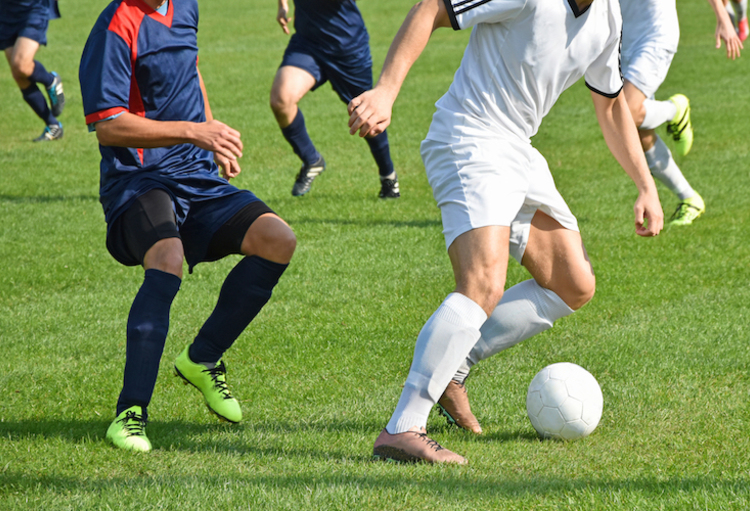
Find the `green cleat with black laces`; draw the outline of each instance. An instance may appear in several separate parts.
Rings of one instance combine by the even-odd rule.
[[[226,382],[226,367],[222,361],[217,362],[213,368],[192,361],[189,357],[189,346],[187,346],[176,359],[174,365],[176,375],[181,377],[185,384],[191,384],[203,394],[207,407],[222,420],[236,424],[242,420],[242,412],[238,401],[231,395]]]
[[[107,430],[106,437],[113,445],[121,449],[143,452],[147,452],[151,450],[152,446],[145,433],[146,421],[143,416],[142,408],[139,406],[132,406],[118,415]]]

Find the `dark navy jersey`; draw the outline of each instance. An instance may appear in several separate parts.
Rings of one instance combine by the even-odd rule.
[[[20,19],[25,19],[29,12],[32,10],[46,11],[50,19],[60,18],[57,2],[57,0],[0,0],[0,20],[7,21],[14,21]]]
[[[369,37],[360,12],[354,0],[294,0],[295,5],[294,18],[295,31],[306,40],[315,45],[317,50],[329,55],[356,54],[362,52],[369,44]]]
[[[83,52],[79,73],[86,124],[91,126],[126,112],[159,121],[174,121],[205,122],[205,108],[197,67],[198,50],[197,45],[198,10],[197,0],[170,0],[166,16],[159,14],[141,0],[114,0],[100,15],[89,37]],[[136,197],[155,187],[167,189],[180,207],[180,201],[186,203],[238,192],[220,177],[211,152],[189,143],[149,149],[100,146],[101,160],[100,197],[108,223],[118,216]]]

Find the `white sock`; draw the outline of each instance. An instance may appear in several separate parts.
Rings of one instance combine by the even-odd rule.
[[[737,27],[737,20],[735,16],[735,11],[733,7],[733,3],[732,1],[725,3],[725,8],[736,31]]]
[[[661,138],[657,134],[656,142],[652,148],[645,152],[647,162],[653,176],[664,184],[676,195],[682,200],[686,199],[695,195],[696,193],[688,182],[675,162],[670,151]]]
[[[415,348],[413,361],[396,409],[386,428],[390,434],[404,433],[414,426],[420,428],[425,427],[430,410],[441,396],[455,372],[480,337],[479,327],[486,321],[487,315],[479,305],[464,295],[457,293],[451,293],[425,324],[418,337]]]
[[[676,105],[671,101],[658,101],[650,99],[645,99],[643,105],[646,111],[644,119],[639,128],[645,130],[650,129],[654,129],[663,124],[673,119],[677,111]]]
[[[540,286],[533,278],[508,289],[495,309],[480,330],[481,336],[452,379],[463,382],[473,365],[552,327],[555,321],[574,312],[556,293]]]
[[[734,0],[731,0],[730,4],[731,3],[736,16],[737,21],[738,21],[746,17],[747,13],[747,0],[742,0],[738,2]]]

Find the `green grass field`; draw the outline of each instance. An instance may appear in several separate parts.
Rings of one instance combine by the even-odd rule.
[[[365,143],[347,135],[345,107],[327,85],[302,100],[309,130],[330,165],[306,197],[292,198],[290,191],[299,163],[279,133],[268,104],[268,92],[287,40],[275,22],[276,2],[255,0],[203,0],[199,37],[201,65],[215,117],[242,131],[245,149],[238,186],[253,190],[290,223],[298,237],[298,249],[273,298],[225,358],[233,391],[243,404],[246,420],[238,426],[219,425],[193,389],[181,385],[171,372],[172,361],[212,310],[222,280],[238,258],[200,266],[185,281],[172,309],[172,324],[150,412],[149,435],[156,449],[146,456],[117,451],[103,440],[121,386],[127,312],[142,279],[142,269],[120,267],[105,251],[103,215],[98,200],[98,153],[96,139],[84,125],[77,73],[82,46],[105,0],[62,1],[63,19],[51,23],[48,46],[37,57],[64,78],[68,102],[62,117],[66,133],[63,141],[40,145],[30,143],[43,127],[24,103],[4,63],[0,71],[0,509],[90,510],[111,509],[227,510],[260,509],[744,510],[750,508],[750,435],[748,366],[750,362],[750,184],[748,180],[749,51],[735,63],[713,48],[714,15],[704,0],[680,0],[682,43],[658,99],[680,92],[691,98],[696,138],[692,153],[678,163],[707,203],[707,213],[691,227],[670,229],[655,239],[641,239],[634,234],[632,209],[636,189],[609,154],[599,130],[587,89],[581,82],[564,94],[533,141],[549,161],[559,187],[577,217],[598,277],[597,295],[591,303],[544,334],[477,366],[469,383],[473,407],[486,432],[478,438],[447,427],[436,413],[429,420],[432,437],[471,460],[466,467],[382,464],[370,461],[372,442],[391,414],[407,373],[417,333],[454,283],[441,236],[440,216],[427,183],[418,150],[438,98],[448,88],[469,34],[439,30],[409,76],[396,105],[390,137],[403,197],[395,202],[378,201],[377,172]],[[525,390],[535,372],[558,360],[579,363],[598,377],[606,405],[599,428],[578,443],[539,442],[525,414]],[[371,0],[360,4],[370,31],[376,72],[412,1]],[[508,286],[528,278],[522,267],[510,264]],[[667,217],[677,200],[660,187]]]

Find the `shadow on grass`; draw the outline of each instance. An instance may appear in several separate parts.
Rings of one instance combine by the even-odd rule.
[[[298,457],[328,460],[333,459],[355,461],[370,460],[369,452],[352,456],[350,452],[328,448],[316,448],[321,443],[304,438],[310,435],[319,437],[328,435],[335,437],[346,435],[376,437],[381,426],[361,422],[309,423],[276,422],[258,423],[244,422],[237,425],[219,422],[208,424],[179,421],[156,421],[148,423],[147,432],[155,451],[182,451],[198,453],[204,452],[252,455],[256,457]],[[107,429],[111,422],[107,420],[50,420],[5,421],[0,424],[0,438],[8,441],[61,439],[69,443],[104,442]],[[279,438],[288,438],[292,435],[297,437],[292,446],[287,442],[279,442]],[[265,438],[264,443],[259,443],[255,437]],[[309,445],[303,448],[298,445]]]
[[[127,495],[130,491],[135,494],[143,488],[157,489],[163,497],[172,500],[194,491],[196,484],[205,492],[226,492],[259,491],[264,495],[286,495],[290,499],[305,502],[305,495],[314,490],[324,497],[327,492],[336,498],[349,487],[359,494],[381,495],[384,499],[394,495],[408,495],[411,502],[426,500],[433,502],[477,502],[519,500],[535,497],[565,499],[564,495],[591,493],[595,495],[620,496],[613,499],[627,501],[628,494],[664,501],[671,498],[680,500],[715,495],[731,495],[734,503],[745,502],[749,495],[750,479],[742,477],[732,479],[711,476],[606,478],[570,478],[539,475],[530,477],[504,473],[490,475],[474,473],[462,467],[422,467],[431,474],[428,478],[420,477],[402,467],[391,465],[388,470],[361,474],[348,473],[344,470],[333,473],[310,467],[308,472],[295,474],[257,472],[210,475],[191,475],[169,474],[157,475],[141,474],[130,477],[98,478],[82,478],[33,474],[11,471],[0,474],[0,486],[18,493],[43,488],[47,492],[69,495],[71,490],[100,495]],[[381,467],[379,463],[371,463],[373,469]]]
[[[17,196],[0,194],[0,203],[25,204],[38,204],[62,202],[72,202],[79,201],[98,202],[100,198],[96,195],[83,195],[61,196]]]
[[[365,218],[361,219],[343,218],[314,219],[310,218],[296,218],[292,215],[288,215],[290,223],[296,224],[325,225],[329,224],[342,225],[349,225],[369,227],[378,226],[407,227],[415,227],[419,228],[434,227],[441,227],[442,223],[440,219],[430,220],[425,219],[409,221],[390,219],[379,219]]]

